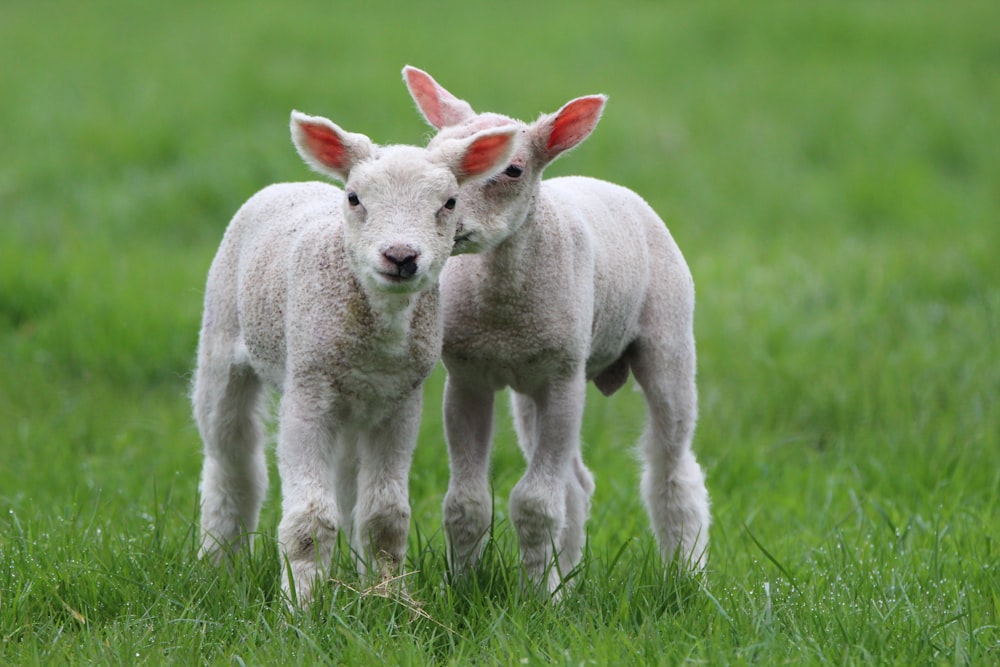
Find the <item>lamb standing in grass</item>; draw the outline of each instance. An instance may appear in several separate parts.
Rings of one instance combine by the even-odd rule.
[[[262,404],[265,384],[281,390],[277,455],[283,491],[279,539],[301,604],[311,599],[312,587],[330,562],[339,529],[346,528],[362,572],[371,564],[386,574],[403,563],[409,521],[408,474],[419,423],[422,384],[439,358],[442,335],[438,277],[454,245],[458,185],[498,172],[507,162],[515,140],[513,129],[491,130],[425,149],[407,146],[378,146],[362,135],[345,132],[328,120],[292,112],[291,131],[298,152],[315,170],[344,182],[346,191],[318,182],[273,185],[256,194],[234,215],[208,276],[193,399],[205,455],[201,486],[201,554],[216,561],[250,541],[267,485]],[[281,579],[289,592],[287,568]]]
[[[633,373],[646,398],[649,418],[640,446],[644,463],[641,490],[665,562],[675,558],[697,570],[705,563],[709,524],[709,503],[703,474],[691,449],[697,409],[693,323],[694,291],[691,275],[682,255],[660,218],[638,195],[622,187],[591,178],[571,177],[540,180],[548,163],[589,136],[601,116],[606,97],[581,97],[529,125],[497,114],[476,114],[468,103],[457,99],[422,71],[408,66],[403,75],[413,98],[429,123],[440,131],[428,146],[434,147],[487,128],[516,126],[521,138],[507,170],[488,181],[465,186],[456,254],[442,273],[442,305],[445,323],[443,359],[448,372],[444,412],[452,475],[443,508],[452,569],[460,574],[478,560],[491,519],[491,498],[487,479],[495,391],[510,386],[515,426],[529,467],[510,496],[510,517],[518,534],[526,575],[552,593],[581,557],[594,480],[581,459],[580,434],[586,382],[591,379],[605,396],[616,392]]]

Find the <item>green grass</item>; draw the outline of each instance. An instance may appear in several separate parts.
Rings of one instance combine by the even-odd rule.
[[[549,664],[990,664],[1000,661],[1000,261],[1000,8],[994,2],[684,3],[600,1],[573,8],[530,3],[367,3],[354,12],[322,2],[285,3],[281,9],[246,3],[31,3],[14,0],[0,6],[0,511],[0,663],[9,664]],[[420,143],[428,136],[398,76],[405,62],[424,68],[478,107],[529,119],[583,93],[606,92],[611,102],[595,136],[549,171],[595,175],[633,187],[661,213],[686,254],[697,283],[701,417],[695,443],[714,500],[710,571],[703,580],[662,571],[637,493],[638,470],[632,448],[644,418],[639,394],[589,399],[582,439],[597,482],[586,557],[561,605],[544,604],[521,591],[505,498],[524,467],[502,408],[494,460],[496,521],[485,565],[476,580],[447,586],[439,511],[448,476],[440,417],[441,371],[427,384],[425,417],[411,481],[414,518],[405,591],[366,590],[341,560],[336,579],[309,612],[288,611],[278,593],[276,473],[255,552],[223,572],[195,559],[200,445],[187,402],[205,273],[229,217],[251,193],[270,182],[311,178],[288,142],[287,118],[292,108],[328,116],[379,141]]]

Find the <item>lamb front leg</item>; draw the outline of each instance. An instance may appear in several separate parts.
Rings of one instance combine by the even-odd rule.
[[[342,520],[333,487],[334,473],[334,437],[324,411],[294,390],[286,393],[281,402],[278,447],[278,464],[282,485],[282,518],[279,525],[278,534],[282,552],[282,587],[286,594],[291,595],[290,577],[294,583],[295,595],[293,599],[303,607],[311,601],[314,587],[325,577],[329,569]]]
[[[450,466],[450,480],[443,507],[449,569],[453,576],[460,576],[476,566],[481,556],[492,519],[492,501],[488,480],[489,461],[493,427],[494,391],[462,382],[449,375],[446,382],[444,396],[444,419]]]
[[[421,413],[421,396],[418,390],[387,420],[361,435],[358,446],[357,502],[354,509],[352,545],[357,556],[359,573],[371,572],[375,577],[386,578],[400,572],[404,564],[411,511],[409,503],[408,480],[414,450],[416,446]]]
[[[560,585],[562,579],[581,557],[586,516],[593,487],[592,481],[581,460],[579,435],[582,421],[586,384],[582,372],[568,380],[550,384],[533,396],[535,439],[534,447],[521,445],[528,457],[528,470],[512,491],[510,499],[510,516],[519,536],[522,561],[526,577],[534,585],[551,593]]]

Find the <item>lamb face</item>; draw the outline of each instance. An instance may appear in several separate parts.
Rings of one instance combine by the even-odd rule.
[[[327,119],[293,112],[291,126],[294,143],[301,156],[316,170],[343,182],[345,186],[343,209],[351,269],[369,293],[410,294],[424,290],[435,283],[454,243],[457,221],[454,211],[461,184],[481,181],[495,173],[512,153],[514,129],[506,126],[491,126],[480,132],[443,139],[425,149],[408,146],[377,146],[363,135],[346,132]]]
[[[398,146],[380,150],[375,159],[359,164],[351,173],[345,185],[343,208],[348,255],[352,270],[366,290],[373,292],[405,294],[419,292],[435,284],[452,247],[457,221],[455,211],[459,188],[456,178],[446,165],[422,157],[420,149]]]
[[[444,128],[432,141],[430,147],[441,141],[465,138],[485,129],[506,127],[516,129],[517,135],[514,152],[506,168],[485,181],[466,184],[460,191],[461,206],[459,207],[453,254],[476,253],[488,250],[498,245],[517,231],[530,212],[537,198],[542,172],[533,150],[529,126],[522,122],[497,114],[480,114],[459,125]]]
[[[488,180],[463,188],[461,209],[453,254],[478,253],[492,249],[514,234],[532,213],[538,199],[544,168],[563,153],[575,147],[591,133],[599,120],[607,98],[603,95],[592,95],[571,100],[554,114],[547,114],[530,124],[496,113],[476,113],[468,103],[455,97],[425,72],[407,65],[403,72],[407,86],[425,119],[440,131],[428,146],[433,147],[439,142],[468,137],[487,128],[517,128],[518,138],[514,153],[503,171]]]

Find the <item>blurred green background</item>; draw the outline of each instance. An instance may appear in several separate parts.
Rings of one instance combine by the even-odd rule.
[[[182,560],[193,559],[200,447],[187,402],[205,274],[226,224],[243,200],[270,182],[313,179],[289,143],[289,110],[321,115],[381,143],[424,143],[429,136],[402,83],[399,70],[408,63],[424,69],[475,107],[529,120],[579,95],[606,92],[610,103],[594,135],[547,174],[585,174],[625,184],[646,198],[662,216],[688,258],[697,284],[701,419],[695,443],[714,501],[712,568],[722,585],[776,575],[773,564],[798,572],[826,562],[841,539],[855,545],[888,579],[898,564],[872,544],[908,544],[912,578],[924,584],[935,576],[917,565],[932,552],[951,563],[957,588],[914,612],[918,629],[889,634],[901,647],[920,645],[913,637],[953,632],[997,656],[995,563],[1000,494],[997,337],[1000,333],[1000,30],[1000,5],[994,2],[613,2],[480,4],[449,2],[46,2],[6,1],[0,8],[0,555],[0,598],[24,603],[1,616],[4,642],[60,636],[60,577],[94,577],[91,539],[128,552],[128,536],[157,527]],[[596,483],[590,549],[607,554],[634,540],[640,550],[652,543],[637,495],[637,466],[630,449],[643,424],[639,394],[625,390],[610,400],[590,396],[583,438]],[[439,412],[442,372],[428,382],[424,425],[412,477],[414,524],[442,551],[439,510],[448,477]],[[494,473],[499,520],[523,465],[506,418],[498,426]],[[970,627],[935,626],[963,597],[977,602],[962,613]],[[274,474],[264,530],[276,525],[278,483]],[[740,605],[731,598],[724,605],[735,619]],[[38,578],[30,596],[21,583]]]

